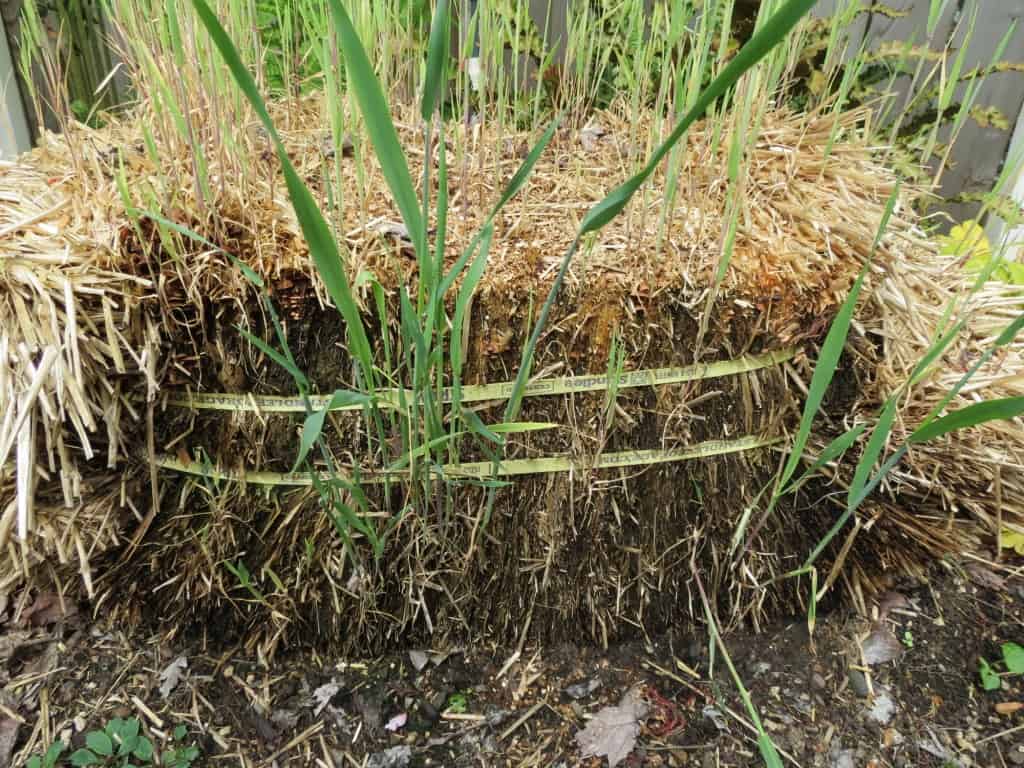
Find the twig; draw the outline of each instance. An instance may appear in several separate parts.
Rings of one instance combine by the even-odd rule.
[[[279,757],[287,752],[300,745],[321,731],[324,727],[323,721],[318,721],[296,736],[284,746],[262,761],[261,766],[269,766]]]
[[[1024,723],[1021,724],[978,740],[974,743],[977,745],[990,741],[1024,730]]]
[[[498,737],[498,742],[503,741],[507,738],[531,718],[548,702],[542,700],[534,705],[530,708]]]

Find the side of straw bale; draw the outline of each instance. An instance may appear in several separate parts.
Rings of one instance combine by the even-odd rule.
[[[162,405],[161,390],[291,394],[288,377],[240,339],[236,324],[271,337],[254,292],[220,252],[127,215],[117,174],[137,201],[237,255],[263,277],[283,315],[299,363],[322,392],[352,382],[343,330],[312,268],[271,156],[258,132],[243,133],[259,171],[216,186],[216,200],[199,199],[190,158],[171,156],[155,168],[131,123],[84,135],[74,171],[59,157],[57,138],[0,176],[0,302],[4,323],[0,392],[19,408],[4,408],[4,439],[33,460],[5,461],[0,496],[7,547],[1,582],[11,589],[30,574],[78,582],[131,620],[151,619],[247,640],[269,654],[284,643],[325,637],[367,651],[415,636],[590,637],[598,642],[699,617],[691,576],[695,567],[718,599],[722,619],[752,621],[800,607],[801,582],[773,579],[796,568],[837,516],[844,470],[785,502],[746,548],[731,541],[737,523],[784,456],[775,448],[647,468],[528,477],[503,490],[486,527],[481,489],[457,488],[449,508],[407,510],[381,561],[347,552],[313,494],[162,474],[155,478],[146,458],[157,451],[194,457],[198,448],[225,467],[288,471],[294,459],[296,420],[264,414],[194,414]],[[856,112],[844,117],[837,137],[830,117],[769,114],[750,154],[732,259],[718,293],[709,293],[721,254],[726,198],[724,147],[697,128],[683,153],[683,187],[662,228],[664,177],[577,258],[538,351],[535,369],[545,375],[604,372],[613,338],[623,339],[627,369],[706,362],[797,344],[812,353],[866,257],[896,179],[875,161]],[[1021,498],[1020,477],[998,466],[1019,467],[1020,435],[994,426],[916,453],[930,470],[899,473],[819,563],[826,578],[858,600],[900,574],[922,572],[931,557],[972,546]],[[569,132],[557,136],[526,191],[502,213],[484,280],[475,294],[466,349],[466,383],[513,379],[525,339],[581,213],[636,163],[621,124],[608,114],[606,138],[586,150]],[[623,393],[609,424],[601,394],[530,399],[522,418],[557,423],[560,429],[514,439],[510,457],[567,454],[585,459],[603,450],[672,447],[706,439],[782,433],[793,424],[812,363],[802,354],[788,364],[733,377]],[[822,433],[873,415],[887,388],[904,377],[937,324],[937,310],[963,283],[936,268],[935,253],[904,208],[875,255],[871,289]],[[344,199],[363,201],[335,215],[350,277],[372,272],[395,307],[397,284],[415,282],[415,264],[391,223],[396,216],[374,164],[362,179],[348,158],[341,163]],[[500,141],[485,130],[467,142],[465,163],[450,157],[453,190],[448,253],[457,255],[522,157],[519,137]],[[321,106],[312,99],[289,113],[288,147],[306,181],[326,200]],[[965,355],[975,354],[1012,301],[990,291],[979,295]],[[916,391],[902,414],[908,429],[941,391],[943,373]],[[332,444],[355,462],[361,458],[355,420],[339,415]],[[25,504],[26,477],[39,523],[23,536],[14,525]],[[994,367],[974,396],[1017,386]],[[395,329],[378,327],[365,283],[360,294],[376,340]],[[230,178],[211,150],[206,168],[211,179]],[[374,493],[381,510],[403,500]],[[480,416],[497,420],[501,407],[489,407]],[[40,377],[50,347],[53,368]],[[165,198],[159,179],[175,181]]]

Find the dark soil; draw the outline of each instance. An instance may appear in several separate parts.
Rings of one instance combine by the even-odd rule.
[[[707,636],[677,632],[604,650],[575,647],[446,649],[432,657],[406,653],[361,661],[283,652],[269,664],[218,644],[216,636],[177,638],[128,636],[80,613],[63,617],[46,595],[28,595],[31,616],[16,623],[14,606],[8,607],[0,646],[3,680],[0,738],[14,732],[13,766],[59,737],[80,747],[86,732],[116,716],[137,717],[158,746],[179,723],[203,753],[196,765],[291,766],[604,766],[605,758],[581,758],[574,738],[590,717],[637,685],[649,707],[633,751],[620,766],[763,766],[745,709],[719,652],[709,656]],[[786,765],[835,768],[899,766],[1012,766],[1024,764],[1024,682],[1005,674],[1000,691],[983,691],[978,674],[979,656],[996,662],[1003,642],[1024,642],[1024,576],[1018,571],[967,561],[937,569],[930,583],[905,586],[866,608],[868,617],[843,608],[819,619],[812,636],[803,617],[757,632],[734,632],[725,637],[729,653]],[[173,662],[183,656],[187,664],[167,697],[159,691]],[[878,648],[897,656],[891,661],[864,665]]]

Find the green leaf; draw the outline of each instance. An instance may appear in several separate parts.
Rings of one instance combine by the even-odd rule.
[[[790,451],[789,457],[780,477],[779,487],[785,486],[793,475],[803,455],[815,417],[837,369],[841,355],[845,347],[849,329],[862,286],[867,273],[867,264],[861,271],[829,329],[819,354],[812,377],[797,433]]]
[[[272,360],[287,371],[299,385],[307,389],[309,385],[308,379],[296,365],[284,355],[274,349],[266,342],[239,325],[236,328],[240,334]]]
[[[464,421],[473,433],[497,445],[504,445],[504,440],[498,434],[490,429],[482,420],[476,412],[470,409],[462,409],[462,417]]]
[[[897,401],[896,397],[890,397],[886,402],[865,449],[857,463],[853,479],[848,490],[847,501],[848,506],[852,505],[853,501],[861,492],[890,435],[896,412]]]
[[[66,746],[63,741],[57,740],[50,745],[43,757],[42,764],[42,768],[54,768],[58,760],[65,750]]]
[[[994,672],[988,662],[983,658],[979,658],[979,673],[983,688],[988,691],[998,690],[1000,687],[1000,679],[997,673]]]
[[[188,731],[186,726],[184,724],[180,724],[174,728],[173,732],[173,736],[174,740],[179,741],[183,740],[187,735]]]
[[[448,21],[449,15],[448,0],[438,0],[431,26],[421,107],[421,118],[427,122],[431,120],[438,101],[438,96],[444,83],[444,69],[447,61],[449,34]],[[443,141],[439,151],[444,152]]]
[[[41,758],[38,756],[31,756],[26,763],[26,768],[41,768],[42,766]]]
[[[548,127],[524,160],[506,187],[498,201],[494,206],[489,216],[488,221],[496,217],[505,204],[517,194],[526,183],[533,168],[543,152],[550,142],[561,121],[561,116],[558,116]]]
[[[99,731],[92,731],[86,735],[86,744],[88,748],[98,755],[107,756],[112,756],[114,750],[112,740],[106,733]]]
[[[995,420],[1010,420],[1024,413],[1024,396],[1019,396],[983,401],[960,409],[928,423],[917,429],[907,440],[911,443],[921,443],[934,439],[951,432]]]
[[[133,756],[144,761],[151,761],[154,753],[153,743],[145,736],[139,738],[137,744],[132,752]]]
[[[826,446],[815,460],[813,464],[804,471],[797,480],[793,481],[789,486],[784,489],[783,493],[791,493],[805,480],[812,476],[825,465],[843,455],[856,441],[866,428],[867,424],[861,424],[854,427],[835,438]]]
[[[70,755],[70,761],[73,766],[89,766],[102,764],[102,759],[87,749],[79,749]]]
[[[363,367],[365,375],[372,379],[372,354],[356,301],[352,294],[336,243],[329,227],[316,205],[314,198],[299,176],[290,159],[252,76],[246,68],[232,42],[205,0],[192,0],[197,15],[221,54],[239,88],[246,97],[272,140],[283,172],[291,201],[314,262],[327,290],[346,323],[346,329],[354,355]],[[419,214],[413,191],[413,208],[418,221]],[[411,233],[422,230],[413,227],[406,223]]]
[[[547,422],[503,422],[489,426],[490,430],[496,434],[519,433],[552,429],[559,428],[559,424]]]
[[[466,433],[464,432],[456,432],[454,433],[446,434],[428,441],[417,446],[404,454],[397,460],[387,467],[387,472],[394,472],[403,469],[414,459],[421,457],[435,449],[444,445],[455,438]]]
[[[1016,643],[1005,643],[1001,646],[1004,660],[1007,667],[1008,671],[1014,674],[1024,674],[1024,648]]]
[[[783,764],[775,746],[768,734],[762,731],[758,737],[758,747],[767,768],[783,768]]]
[[[339,0],[327,0],[330,10],[340,50],[345,60],[348,87],[358,103],[383,174],[394,198],[404,223],[413,240],[418,259],[426,258],[426,233],[415,189],[385,96],[369,59],[348,14]]]
[[[338,389],[334,393],[326,406],[307,415],[303,427],[300,440],[299,452],[293,470],[297,470],[304,462],[309,452],[321,435],[327,414],[332,410],[353,405],[369,405],[374,401],[371,396],[356,392]]]

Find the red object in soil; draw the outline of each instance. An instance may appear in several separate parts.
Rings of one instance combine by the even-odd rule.
[[[685,728],[686,724],[686,719],[679,707],[674,701],[665,698],[652,686],[648,685],[645,690],[645,696],[651,704],[653,711],[653,719],[658,723],[650,728],[651,734],[658,738],[663,738]]]

